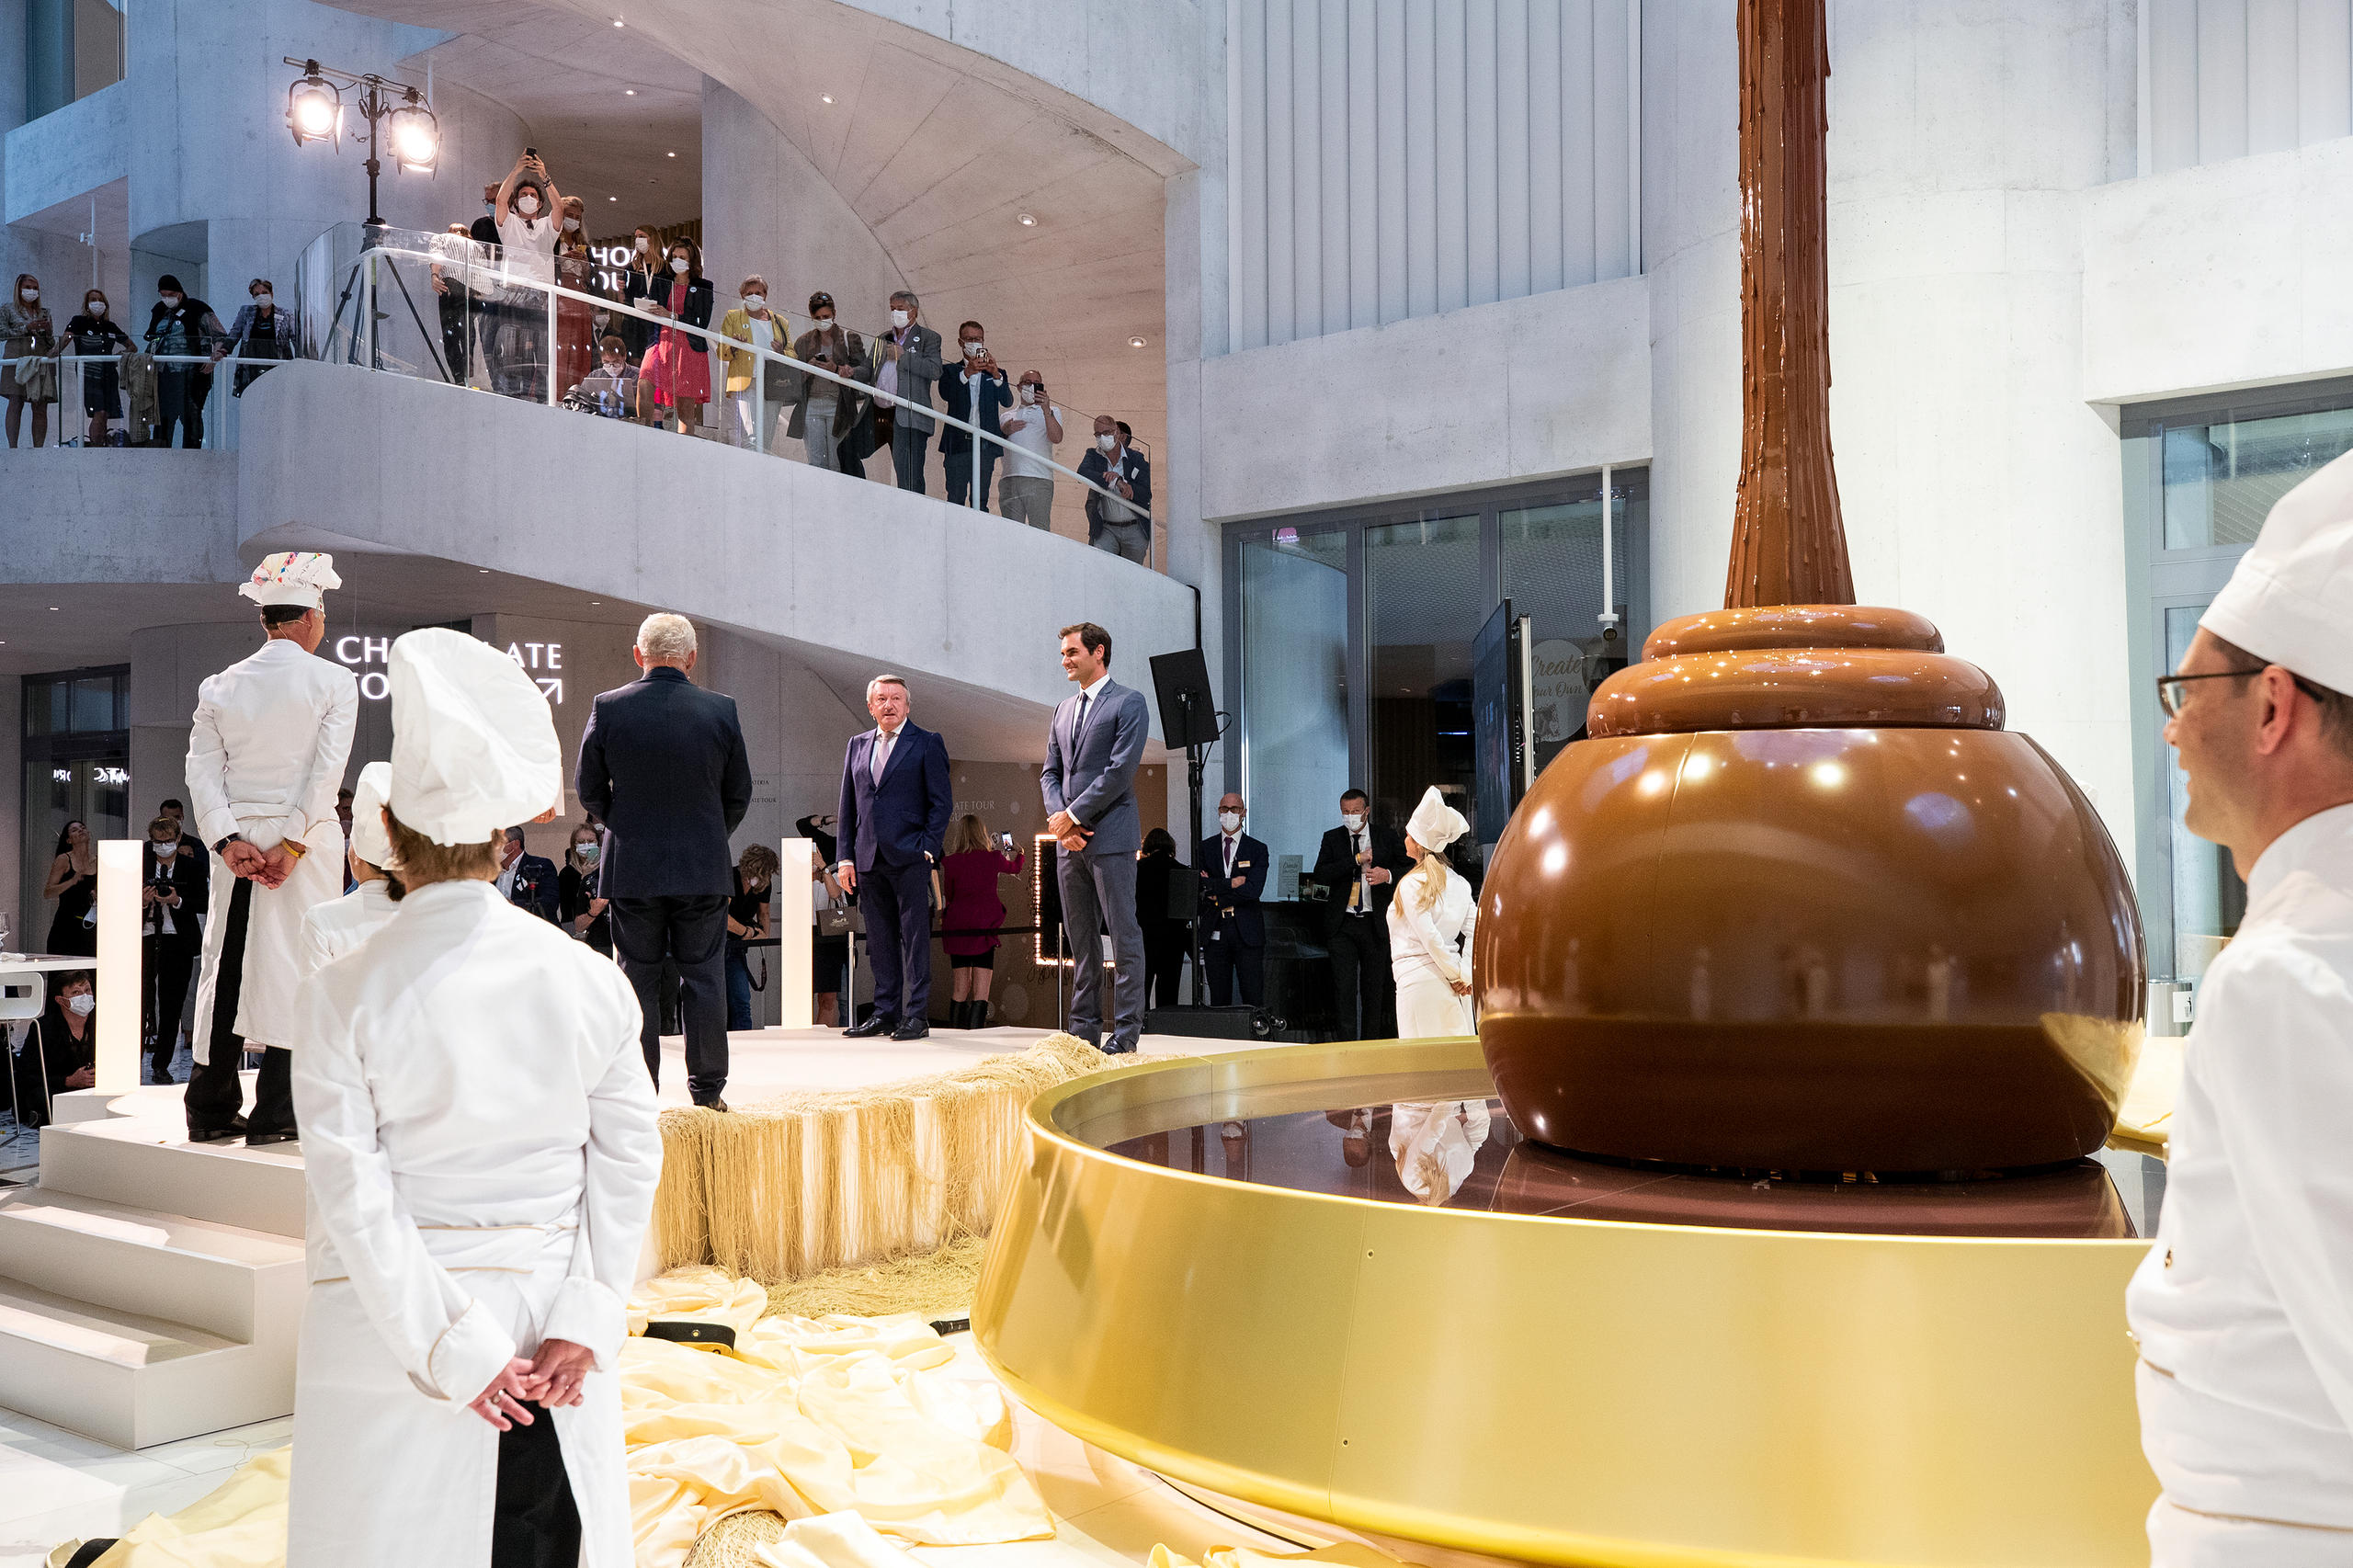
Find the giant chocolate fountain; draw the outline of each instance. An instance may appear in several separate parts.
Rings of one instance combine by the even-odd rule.
[[[2125,869],[2089,801],[2046,751],[2004,726],[2003,697],[1984,670],[1946,653],[1937,628],[1916,613],[1855,606],[1829,440],[1824,227],[1826,50],[1820,0],[1747,0],[1740,8],[1745,451],[1723,610],[1666,621],[1590,701],[1587,741],[1568,747],[1540,777],[1500,841],[1482,895],[1476,957],[1483,1049],[1504,1104],[1528,1136],[1562,1149],[1626,1159],[1795,1173],[1965,1173],[2049,1165],[2090,1153],[2107,1140],[2138,1052],[2144,979],[2141,930]]]

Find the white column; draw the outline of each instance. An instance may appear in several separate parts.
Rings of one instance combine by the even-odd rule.
[[[778,886],[780,896],[774,927],[779,938],[775,983],[779,988],[779,1027],[786,1028],[813,1028],[813,899],[810,892],[815,869],[815,846],[812,839],[793,837],[781,840]]]
[[[143,839],[111,839],[99,841],[97,907],[97,994],[98,998],[95,1088],[107,1092],[125,1092],[140,1086],[142,1014],[142,959],[141,883]]]

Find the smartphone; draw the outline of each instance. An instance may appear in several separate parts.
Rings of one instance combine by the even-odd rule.
[[[537,160],[539,156],[536,147],[527,147],[525,156],[529,159]]]
[[[1000,833],[999,838],[1005,850],[1008,852],[1015,851],[1015,842],[1013,836],[1008,833]]]

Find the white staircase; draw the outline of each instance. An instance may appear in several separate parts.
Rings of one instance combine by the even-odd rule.
[[[40,1186],[0,1189],[0,1404],[128,1449],[286,1415],[292,1410],[294,1352],[303,1294],[302,1170],[297,1144],[247,1152],[241,1144],[187,1144],[178,1092],[149,1088],[129,1096],[61,1096],[61,1121],[44,1131]]]

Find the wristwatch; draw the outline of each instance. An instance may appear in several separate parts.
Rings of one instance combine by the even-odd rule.
[[[212,846],[213,852],[217,854],[222,852],[228,845],[233,842],[244,842],[242,833],[234,832],[225,835]]]

